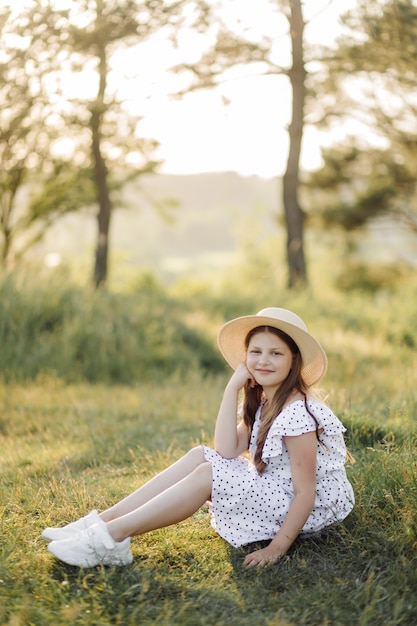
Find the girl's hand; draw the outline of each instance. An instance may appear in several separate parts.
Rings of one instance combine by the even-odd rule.
[[[267,547],[253,552],[246,556],[243,562],[244,566],[249,568],[254,567],[264,567],[272,565],[278,561],[283,555],[277,548],[269,544]]]
[[[237,389],[241,389],[249,379],[252,388],[257,384],[252,375],[249,371],[245,363],[241,362],[237,367],[231,377],[229,381],[229,385],[236,385]]]

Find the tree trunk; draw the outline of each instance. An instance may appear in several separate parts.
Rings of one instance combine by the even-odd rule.
[[[109,237],[110,224],[112,209],[108,187],[107,176],[107,169],[105,161],[101,153],[100,144],[100,134],[101,114],[94,110],[91,117],[92,146],[96,187],[99,207],[97,216],[98,226],[98,235],[95,260],[94,275],[94,283],[96,288],[104,286],[107,280],[108,268],[108,259]]]
[[[3,244],[1,252],[1,267],[7,270],[13,269],[14,261],[14,256],[13,243],[15,232],[13,226],[12,217],[13,209],[17,192],[25,179],[23,166],[16,166],[13,172],[9,173],[9,182],[5,187],[2,192],[0,200],[0,229],[3,240]]]
[[[291,0],[290,30],[292,46],[292,67],[289,74],[292,90],[292,118],[289,128],[289,152],[286,170],[283,179],[283,200],[287,233],[288,288],[292,288],[307,285],[307,274],[304,254],[303,239],[304,214],[299,204],[298,197],[299,175],[299,163],[303,130],[304,118],[305,88],[305,74],[303,51],[303,35],[304,23],[301,4],[301,0]]]
[[[9,220],[12,199],[10,199],[11,193],[9,194],[2,194],[7,198],[2,197],[0,201],[3,206],[0,211],[0,226],[2,237],[1,262],[2,268],[8,269],[10,255],[12,244],[12,234],[11,229],[9,226]]]
[[[11,229],[6,228],[2,231],[3,237],[3,246],[1,258],[1,264],[4,269],[9,270],[12,268],[13,264],[12,241],[13,237]]]
[[[104,101],[106,85],[107,71],[107,62],[105,45],[99,45],[97,52],[99,63],[99,85],[97,97],[92,109],[90,122],[92,135],[92,152],[98,203],[98,236],[95,261],[94,276],[94,283],[96,288],[106,285],[108,271],[108,257],[110,224],[112,212],[112,208],[108,184],[108,173],[105,160],[101,151],[101,130],[102,118],[105,110]],[[97,12],[98,20],[100,19],[101,9],[100,2],[97,5]]]

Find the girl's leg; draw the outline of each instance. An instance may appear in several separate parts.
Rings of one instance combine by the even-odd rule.
[[[206,462],[205,459],[202,446],[199,446],[192,449],[176,462],[150,480],[131,494],[116,504],[100,514],[100,516],[105,522],[109,522],[134,511],[151,500],[156,496],[168,489],[192,473],[197,467]]]
[[[177,523],[189,517],[203,505],[211,495],[212,481],[212,470],[210,462],[202,462],[192,472],[151,499],[137,509],[107,523],[108,530],[114,540],[121,541],[130,536],[136,535]]]

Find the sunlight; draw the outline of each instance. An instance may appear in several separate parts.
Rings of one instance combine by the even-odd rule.
[[[215,35],[212,28],[203,36],[190,29],[182,32],[177,49],[158,37],[126,50],[120,49],[112,57],[109,78],[109,92],[117,94],[125,110],[142,118],[137,130],[141,136],[156,139],[160,145],[157,156],[163,163],[160,172],[180,174],[221,171],[234,171],[244,176],[255,175],[267,178],[283,175],[288,148],[288,126],[291,114],[291,92],[287,77],[254,75],[256,69],[238,67],[227,72],[226,77],[214,89],[189,93],[181,99],[173,99],[171,94],[186,87],[187,75],[170,73],[168,68],[185,60],[191,62],[196,61],[209,40]],[[267,0],[260,0],[255,6],[235,0],[223,0],[220,4],[222,15],[230,27],[256,42],[263,34],[277,39],[273,59],[285,67],[290,64],[290,44],[287,32],[287,23],[283,14],[276,13],[271,17]],[[341,13],[353,7],[357,0],[347,0],[343,3],[326,0],[317,2],[304,2],[304,9],[306,22],[305,39],[310,44],[331,44],[339,31],[338,20]],[[324,133],[306,124],[302,147],[301,166],[310,171],[321,164],[320,147],[332,142],[334,133],[341,135],[343,129],[333,129],[332,133]],[[64,97],[94,98],[96,86],[95,69],[87,64],[81,71],[69,71],[63,83],[65,87]],[[5,0],[14,15],[22,8],[31,4],[33,0]],[[53,0],[58,9],[74,8],[74,3],[69,0]],[[64,141],[55,148],[59,151],[69,148]]]

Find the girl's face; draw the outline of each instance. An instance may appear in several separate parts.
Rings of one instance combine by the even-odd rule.
[[[262,386],[265,391],[268,390],[273,393],[280,387],[287,377],[292,366],[293,359],[293,355],[287,344],[274,333],[266,331],[261,331],[251,337],[247,348],[246,365],[251,374],[257,383]]]

